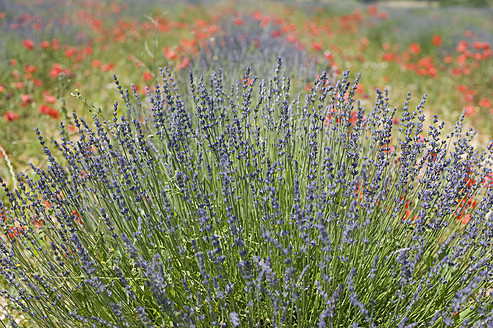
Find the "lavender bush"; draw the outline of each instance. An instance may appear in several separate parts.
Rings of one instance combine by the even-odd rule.
[[[329,72],[333,84],[337,79],[337,75],[326,60],[309,54],[300,41],[290,40],[287,34],[283,31],[282,26],[272,23],[264,24],[250,15],[241,15],[232,20],[224,20],[220,21],[221,33],[210,39],[200,50],[196,66],[203,72],[214,70],[223,69],[234,76],[238,76],[245,65],[252,67],[255,74],[262,76],[269,76],[273,67],[276,63],[278,57],[282,57],[287,75],[305,79],[304,83],[312,82],[322,69]]]
[[[444,124],[435,119],[425,134],[424,130],[423,101],[413,110],[407,97],[398,128],[392,126],[395,110],[389,105],[388,92],[377,91],[374,107],[368,113],[354,99],[359,76],[351,83],[347,71],[336,85],[330,84],[326,73],[321,75],[310,92],[291,96],[290,79],[282,73],[280,59],[273,78],[267,81],[251,78],[249,69],[230,89],[223,82],[222,72],[213,73],[209,82],[191,76],[188,93],[180,90],[167,70],[162,71],[163,82],[145,102],[118,85],[128,114],[119,118],[116,112],[110,121],[96,116],[93,128],[74,114],[80,137],[70,141],[61,125],[62,139],[53,142],[66,159],[57,161],[42,136],[38,136],[50,163],[46,171],[33,167],[37,177],[19,175],[19,189],[11,191],[4,187],[11,204],[2,204],[1,274],[9,285],[0,295],[8,300],[8,313],[19,312],[37,327],[444,327],[485,327],[493,325],[492,278],[492,222],[493,188],[489,188],[493,147],[477,153],[470,144],[475,132],[462,132],[462,118],[449,135],[441,136]],[[139,119],[150,106],[153,113],[148,120]]]

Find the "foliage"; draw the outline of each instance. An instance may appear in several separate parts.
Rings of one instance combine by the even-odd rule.
[[[388,106],[388,92],[377,91],[376,102],[368,113],[354,100],[359,76],[351,84],[347,71],[336,85],[330,84],[324,72],[309,92],[292,95],[289,77],[281,73],[281,59],[271,80],[250,79],[250,69],[230,88],[222,83],[222,71],[213,74],[209,83],[191,76],[189,91],[183,94],[167,70],[161,71],[163,82],[148,98],[153,116],[147,117],[145,101],[132,96],[117,83],[128,114],[115,116],[110,121],[95,116],[94,130],[74,114],[79,137],[75,142],[68,139],[62,125],[61,140],[54,143],[65,159],[65,164],[56,160],[40,135],[40,141],[49,160],[48,170],[35,169],[37,178],[19,176],[19,190],[7,192],[11,206],[5,206],[3,226],[9,240],[1,240],[1,273],[11,288],[2,292],[12,306],[39,326],[178,327],[232,326],[251,327],[313,327],[400,326],[484,326],[492,324],[492,227],[490,213],[493,203],[491,184],[492,148],[477,154],[469,144],[474,132],[462,133],[462,120],[457,123],[453,132],[443,138],[439,135],[445,124],[436,120],[423,137],[423,101],[413,110],[406,98],[395,141],[391,142],[395,110]]]

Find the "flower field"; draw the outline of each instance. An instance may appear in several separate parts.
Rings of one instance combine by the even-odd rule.
[[[408,8],[351,2],[307,3],[179,2],[22,0],[0,2],[0,184],[0,323],[11,327],[493,327],[493,48],[493,10],[489,8]]]

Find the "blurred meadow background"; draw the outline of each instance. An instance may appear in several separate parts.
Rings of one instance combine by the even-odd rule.
[[[80,133],[72,113],[89,122],[96,116],[111,118],[116,100],[125,104],[126,90],[142,99],[143,119],[150,118],[151,103],[144,95],[152,93],[163,79],[158,68],[168,67],[180,89],[188,88],[190,72],[210,78],[211,72],[223,69],[223,83],[228,86],[242,77],[248,66],[253,70],[243,83],[250,85],[254,76],[271,77],[281,55],[284,69],[291,78],[291,89],[309,93],[322,71],[326,71],[330,80],[335,82],[348,69],[352,78],[361,73],[361,79],[355,92],[362,105],[370,108],[375,101],[377,90],[389,90],[390,106],[401,112],[410,92],[409,107],[417,107],[426,93],[425,126],[429,125],[435,115],[447,123],[444,134],[452,129],[455,123],[465,111],[464,125],[477,131],[473,143],[480,151],[490,147],[493,136],[493,8],[488,0],[466,1],[208,1],[70,0],[0,0],[0,175],[9,189],[18,187],[16,175],[23,171],[30,178],[37,179],[31,165],[45,169],[50,162],[37,139],[35,128],[40,130],[48,144],[60,138],[60,122],[65,122],[67,138],[75,140]],[[28,326],[26,319],[19,316],[15,322]],[[393,118],[394,129],[400,125],[399,119]],[[356,121],[356,112],[351,115],[351,124]],[[117,111],[123,113],[126,107],[121,104]],[[0,198],[4,200],[9,197],[3,193]]]
[[[55,136],[59,122],[64,121],[71,129],[72,111],[86,118],[101,110],[104,114],[112,113],[116,86],[113,80],[114,73],[126,88],[133,83],[138,93],[143,94],[159,80],[158,68],[166,66],[181,74],[186,84],[189,70],[201,73],[211,69],[224,68],[232,77],[254,63],[254,74],[261,75],[273,70],[278,54],[284,57],[295,81],[309,87],[323,69],[339,75],[346,70],[363,75],[357,91],[361,100],[371,103],[377,88],[390,90],[392,105],[399,108],[410,91],[416,104],[425,92],[428,96],[426,111],[438,115],[443,120],[453,123],[466,110],[466,125],[478,130],[477,143],[486,144],[493,135],[493,49],[493,10],[486,1],[471,2],[395,1],[391,2],[321,1],[246,2],[204,1],[112,1],[0,0],[0,115],[0,144],[1,148],[0,175],[11,185],[13,173],[26,170],[31,162],[43,166],[42,150],[33,139],[35,126],[49,136]],[[475,9],[471,4],[487,6]],[[81,95],[74,96],[76,88]]]

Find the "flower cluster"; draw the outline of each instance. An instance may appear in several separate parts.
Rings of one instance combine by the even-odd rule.
[[[238,70],[248,65],[257,71],[253,73],[263,76],[267,76],[275,65],[278,57],[282,57],[288,75],[309,78],[311,83],[322,68],[329,71],[334,83],[337,77],[335,72],[326,60],[321,60],[317,57],[309,54],[304,45],[291,31],[297,27],[292,24],[288,24],[282,20],[263,15],[258,11],[251,15],[238,15],[230,20],[222,20],[220,27],[221,33],[209,39],[202,48],[199,54],[198,65],[201,71],[206,71],[223,69],[229,73],[242,73]]]
[[[493,278],[492,244],[493,240],[491,171],[493,145],[479,153],[470,144],[475,132],[464,131],[461,119],[450,134],[441,136],[444,125],[435,117],[431,126],[425,130],[423,108],[426,97],[413,109],[407,97],[397,128],[393,123],[396,110],[390,106],[388,91],[377,91],[374,107],[367,111],[355,99],[359,76],[351,83],[348,71],[334,84],[326,72],[321,74],[309,92],[292,93],[290,78],[283,72],[280,58],[272,78],[266,81],[250,75],[250,68],[233,85],[225,85],[221,70],[211,74],[210,81],[191,75],[188,92],[182,91],[167,69],[161,71],[163,82],[143,101],[117,83],[127,113],[119,118],[117,101],[113,118],[94,117],[94,128],[74,113],[79,140],[68,139],[62,123],[61,138],[53,143],[65,160],[57,161],[41,135],[37,134],[49,162],[46,171],[33,167],[37,177],[18,175],[19,188],[12,191],[4,186],[10,204],[1,204],[5,239],[0,239],[0,274],[10,285],[0,293],[11,307],[39,326],[148,327],[340,327],[491,326],[493,322],[492,282]],[[136,119],[150,107],[153,114],[146,120]]]

